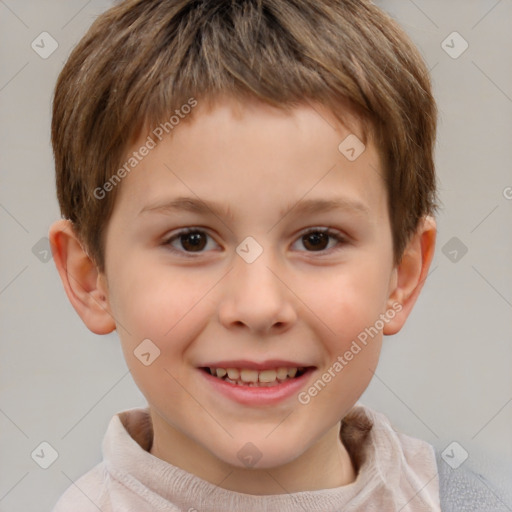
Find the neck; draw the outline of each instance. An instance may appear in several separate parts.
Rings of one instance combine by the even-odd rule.
[[[294,460],[280,466],[262,469],[255,468],[249,469],[232,466],[219,459],[189,438],[167,424],[158,415],[152,414],[154,437],[150,453],[155,456],[224,489],[251,495],[272,495],[334,488],[353,483],[356,477],[356,471],[349,455],[340,438],[340,423],[334,426],[312,446]]]

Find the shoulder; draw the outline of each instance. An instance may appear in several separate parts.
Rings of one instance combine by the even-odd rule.
[[[440,497],[442,512],[510,512],[511,508],[510,503],[506,503],[505,499],[483,475],[469,467],[466,463],[456,469],[452,469],[442,458],[440,453],[436,453],[436,457],[438,465]]]
[[[108,495],[107,488],[109,476],[102,462],[87,473],[71,484],[61,497],[51,512],[99,512],[97,511],[107,512],[111,511]]]

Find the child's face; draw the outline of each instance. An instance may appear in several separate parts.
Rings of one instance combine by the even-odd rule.
[[[355,161],[349,161],[337,147],[351,132],[337,124],[332,115],[320,106],[295,108],[291,114],[253,102],[241,106],[225,99],[209,112],[199,103],[190,119],[175,128],[171,136],[159,143],[122,182],[106,235],[106,276],[110,307],[131,373],[152,408],[156,444],[164,444],[166,439],[183,439],[183,444],[174,450],[210,456],[225,463],[243,467],[246,453],[262,454],[257,467],[272,467],[290,462],[328,436],[337,436],[338,422],[356,402],[369,383],[381,349],[383,317],[393,310],[396,273],[393,263],[392,238],[382,168],[373,142]],[[207,374],[204,367],[253,369],[256,364],[271,370],[280,367],[305,367],[308,371],[299,379],[290,379],[274,387],[239,387]],[[219,212],[164,207],[183,196],[195,203],[217,206]],[[301,210],[316,201],[339,201],[339,208]],[[335,236],[303,235],[308,228],[330,229]],[[357,339],[366,328],[377,326],[364,344]],[[151,344],[136,348],[147,338],[161,351],[157,359]],[[184,228],[194,228],[195,236],[177,236]],[[129,151],[137,150],[146,140],[147,133]],[[308,391],[323,376],[325,385]],[[262,377],[274,378],[272,371]]]

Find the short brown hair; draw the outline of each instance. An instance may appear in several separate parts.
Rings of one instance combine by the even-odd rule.
[[[313,100],[327,106],[341,122],[348,105],[365,127],[365,137],[371,134],[381,157],[388,197],[395,261],[399,261],[410,235],[415,231],[422,216],[433,213],[436,207],[436,182],[433,156],[437,117],[428,70],[419,52],[398,24],[368,0],[125,0],[98,17],[72,52],[57,80],[53,104],[52,141],[55,158],[57,193],[62,215],[71,220],[82,244],[100,270],[104,270],[104,232],[114,204],[117,186],[101,200],[93,193],[114,175],[129,144],[144,126],[157,126],[193,97],[202,100],[211,100],[225,94],[242,98],[249,96],[284,109]]]

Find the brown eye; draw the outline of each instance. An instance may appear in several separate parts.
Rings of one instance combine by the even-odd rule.
[[[319,250],[323,250],[327,247],[329,240],[329,235],[325,233],[321,232],[310,232],[303,236],[302,238],[304,246],[310,250],[316,251]]]
[[[296,243],[301,243],[307,251],[304,252],[318,252],[327,254],[338,249],[341,249],[347,242],[347,240],[343,234],[337,231],[332,230],[328,228],[312,228],[306,232],[298,239]]]
[[[207,246],[209,241],[214,239],[204,231],[199,229],[186,229],[177,233],[165,241],[163,245],[167,247],[173,252],[180,253],[184,255],[188,255],[194,253],[201,254]]]
[[[200,232],[191,232],[193,233],[182,234],[180,237],[180,242],[183,248],[189,251],[201,251],[206,245],[206,237],[204,233]]]

